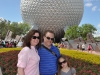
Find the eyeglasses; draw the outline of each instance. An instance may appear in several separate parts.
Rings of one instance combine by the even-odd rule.
[[[32,36],[33,39],[37,39],[35,38],[40,39],[40,37],[38,36]]]
[[[49,41],[50,40],[54,41],[54,38],[46,37]]]
[[[58,63],[61,65],[63,65],[61,64],[68,62],[65,60],[61,62]]]

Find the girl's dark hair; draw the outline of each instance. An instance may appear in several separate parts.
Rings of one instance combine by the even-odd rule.
[[[37,50],[41,45],[41,34],[39,30],[30,30],[25,37],[23,41],[23,47],[27,46],[27,47],[31,48],[31,46],[30,42],[32,37],[35,33],[39,33],[39,38],[40,36],[39,41],[39,42],[36,47],[37,47]]]
[[[67,61],[68,68],[69,66],[71,70],[72,66],[71,68],[70,63],[68,60],[68,59],[66,55],[61,55],[58,60],[58,64],[60,62],[59,61],[60,58],[62,58]],[[59,64],[58,65],[58,74],[56,75],[60,75],[61,71],[62,68],[60,64]]]

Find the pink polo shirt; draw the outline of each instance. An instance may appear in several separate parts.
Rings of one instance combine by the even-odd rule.
[[[17,67],[25,68],[24,69],[25,75],[39,75],[39,62],[40,58],[37,51],[34,46],[31,46],[31,49],[27,47],[24,47],[20,52],[18,55],[18,60]]]

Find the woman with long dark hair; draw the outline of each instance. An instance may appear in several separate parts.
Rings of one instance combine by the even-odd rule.
[[[67,56],[63,55],[61,55],[58,61],[59,65],[59,68],[58,75],[76,75],[76,70],[72,67],[71,66],[69,61],[68,60]]]
[[[17,65],[18,69],[18,75],[39,75],[39,64],[40,58],[38,54],[37,48],[39,48],[41,44],[41,40],[39,39],[41,39],[41,35],[39,31],[37,30],[31,30],[26,36],[23,43],[23,48],[22,49],[18,55],[18,61]]]

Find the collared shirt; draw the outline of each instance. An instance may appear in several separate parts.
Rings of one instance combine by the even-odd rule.
[[[43,75],[55,75],[56,74],[58,70],[57,65],[58,59],[60,55],[59,49],[56,47],[52,45],[51,44],[51,48],[50,49],[57,54],[57,57],[55,56],[50,52],[43,47],[41,47],[38,51],[40,58],[40,66],[39,64],[40,74]]]
[[[24,47],[20,52],[18,55],[18,60],[17,67],[25,68],[24,69],[25,75],[39,75],[39,62],[40,58],[38,54],[38,52],[36,52],[36,50],[34,46],[31,46],[31,50],[29,47]]]

